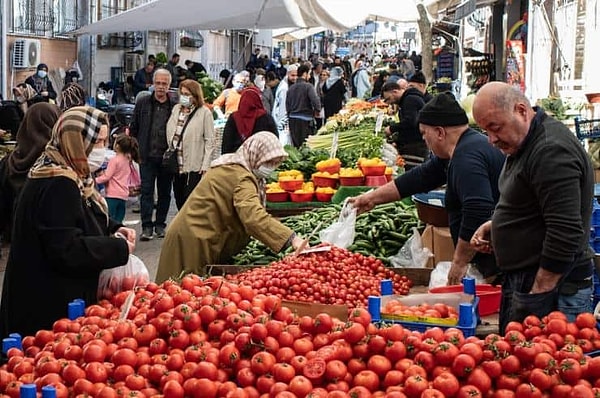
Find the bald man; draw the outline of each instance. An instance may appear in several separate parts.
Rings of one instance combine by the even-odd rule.
[[[489,142],[508,156],[498,182],[500,197],[491,220],[482,225],[474,234],[471,243],[481,251],[494,250],[498,266],[505,274],[500,315],[500,332],[503,333],[508,321],[522,321],[528,315],[544,316],[555,310],[563,311],[572,322],[580,312],[591,312],[592,278],[592,254],[589,244],[590,222],[594,197],[594,177],[590,159],[575,136],[565,125],[549,116],[541,108],[533,107],[522,93],[506,83],[492,82],[482,87],[476,97],[473,107],[473,115],[479,126],[487,132]]]

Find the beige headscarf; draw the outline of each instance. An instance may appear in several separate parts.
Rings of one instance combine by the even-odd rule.
[[[87,158],[98,138],[102,125],[108,125],[108,117],[105,113],[95,108],[87,106],[70,108],[62,114],[54,126],[51,139],[43,153],[31,169],[29,177],[35,179],[62,176],[72,179],[80,189],[82,197],[96,203],[103,211],[107,212],[106,202],[95,188],[94,181],[88,165]]]
[[[221,156],[211,163],[211,167],[215,167],[230,164],[239,164],[251,172],[263,164],[270,162],[281,162],[288,158],[288,154],[284,149],[278,137],[271,132],[263,131],[255,134],[249,137],[235,153],[226,154]]]

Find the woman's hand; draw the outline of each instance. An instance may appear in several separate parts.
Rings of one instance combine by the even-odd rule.
[[[123,235],[127,241],[129,243],[133,243],[135,248],[136,236],[136,232],[134,229],[123,227],[122,227],[117,230],[117,233],[119,233]]]
[[[291,246],[292,246],[294,250],[298,250],[301,247],[305,240],[299,237],[300,236],[296,236],[292,239]],[[307,243],[306,248],[310,247],[309,246]]]
[[[487,221],[478,228],[471,239],[470,244],[476,251],[489,254],[493,251],[490,239],[491,235],[491,231],[492,221]]]

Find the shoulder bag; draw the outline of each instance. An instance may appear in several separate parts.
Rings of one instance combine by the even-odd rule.
[[[169,173],[174,174],[179,174],[178,152],[178,148],[174,148],[171,141],[168,149],[164,152],[162,160],[162,167],[166,169]],[[184,133],[188,124],[195,114],[199,107],[196,107],[188,116],[185,122],[181,131],[178,146],[182,146]]]

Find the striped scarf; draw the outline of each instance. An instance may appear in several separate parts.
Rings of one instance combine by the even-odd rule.
[[[189,108],[181,107],[179,113],[177,121],[176,129],[172,141],[172,148],[177,151],[177,157],[179,172],[178,170],[179,175],[183,173],[183,152],[182,137],[183,129],[188,118],[194,111],[195,107],[193,105]]]
[[[44,151],[30,170],[29,177],[33,179],[51,178],[61,176],[69,178],[75,182],[87,203],[92,202],[96,203],[101,210],[107,213],[107,207],[106,202],[95,188],[95,184],[88,165],[87,158],[98,138],[102,125],[108,125],[108,117],[105,113],[95,108],[87,106],[71,108],[62,114],[54,126],[51,139]]]

